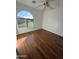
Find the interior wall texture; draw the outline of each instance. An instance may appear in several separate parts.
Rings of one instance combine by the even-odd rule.
[[[59,34],[57,35],[63,36],[63,8],[58,8],[54,9],[46,9],[43,15],[43,24],[42,28],[54,33]]]
[[[25,10],[30,11],[28,12],[32,12],[31,13],[34,17],[34,29],[28,29],[27,31],[25,30],[24,32],[32,31],[33,30],[42,28],[49,31],[59,35],[62,36],[63,36],[63,6],[62,8],[60,4],[60,8],[57,4],[58,7],[53,9],[48,8],[43,11],[39,10],[36,9],[23,4],[16,2],[16,15],[17,13],[18,12],[24,9]]]
[[[20,31],[19,33],[31,31],[34,30],[40,29],[42,27],[42,23],[43,21],[42,20],[43,16],[43,12],[40,10],[38,10],[34,8],[28,6],[20,3],[18,2],[16,2],[16,15],[17,15],[18,12],[22,10],[27,10],[28,11],[33,15],[34,19],[34,28],[33,29],[29,29],[26,31],[27,30],[20,29]],[[18,16],[16,16],[16,17],[17,17]],[[17,20],[17,19],[16,18],[16,20]],[[22,32],[21,31],[22,30]]]

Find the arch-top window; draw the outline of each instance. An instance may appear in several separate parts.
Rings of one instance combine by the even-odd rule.
[[[33,26],[33,22],[34,20],[32,14],[26,10],[22,10],[18,12],[16,16],[17,16],[18,27],[19,26],[21,28],[25,27],[28,28],[32,28]]]
[[[33,19],[33,17],[31,13],[25,10],[20,10],[22,11],[18,12],[17,16],[23,18],[27,18],[25,19],[30,18],[28,19]]]

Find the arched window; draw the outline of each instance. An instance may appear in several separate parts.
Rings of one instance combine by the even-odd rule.
[[[18,27],[23,28],[24,27],[28,28],[32,28],[34,24],[33,25],[34,19],[31,13],[26,10],[22,10],[18,12],[16,16],[18,25]]]
[[[17,13],[17,17],[28,19],[33,19],[33,17],[31,13],[25,10],[21,10],[21,11]]]

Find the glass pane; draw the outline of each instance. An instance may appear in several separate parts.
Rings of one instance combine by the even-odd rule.
[[[18,17],[28,19],[33,19],[33,17],[31,13],[25,10],[20,11],[17,15]]]
[[[32,14],[30,12],[23,10],[17,13],[17,19],[16,17],[17,23],[17,27],[18,35],[20,32],[20,34],[25,32],[29,29],[32,29],[34,26],[34,20]]]

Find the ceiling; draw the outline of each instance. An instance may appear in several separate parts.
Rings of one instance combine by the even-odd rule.
[[[34,8],[42,10],[43,8],[44,10],[44,6],[43,5],[39,7],[37,7],[43,3],[42,1],[46,1],[44,0],[35,0],[36,2],[37,3],[32,3],[33,0],[15,0],[18,2],[29,6]],[[49,2],[50,6],[54,8],[58,8],[63,7],[63,0],[49,0]]]

